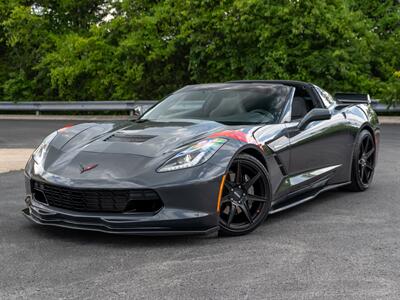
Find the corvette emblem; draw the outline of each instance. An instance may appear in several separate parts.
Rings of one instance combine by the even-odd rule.
[[[97,164],[92,164],[85,166],[81,164],[80,165],[80,172],[81,174],[85,172],[89,171],[97,167],[99,165]]]

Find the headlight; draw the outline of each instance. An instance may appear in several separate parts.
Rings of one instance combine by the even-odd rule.
[[[36,163],[40,165],[43,161],[47,153],[50,142],[54,139],[57,134],[57,130],[46,137],[37,149],[33,152],[32,157],[32,158]]]
[[[206,139],[196,143],[190,146],[184,150],[178,153],[158,169],[158,172],[164,172],[182,169],[192,167],[203,163],[210,159],[222,146],[228,140],[221,138],[214,138],[210,139]]]

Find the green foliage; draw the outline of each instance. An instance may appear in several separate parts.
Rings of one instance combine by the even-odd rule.
[[[7,19],[2,22],[4,33],[6,48],[5,58],[7,62],[12,63],[8,66],[9,78],[4,81],[3,85],[4,99],[7,100],[22,99],[27,100],[49,96],[45,90],[47,83],[43,81],[43,74],[42,70],[37,70],[36,67],[41,60],[47,53],[49,49],[49,45],[48,24],[46,20],[38,16],[31,14],[30,8],[25,6],[15,6]]]
[[[44,99],[65,100],[150,99],[162,97],[187,83],[220,82],[235,79],[295,79],[314,82],[331,91],[357,91],[370,93],[373,97],[385,99],[389,102],[400,98],[400,50],[400,5],[398,1],[343,0],[224,0],[216,1],[206,0],[166,1],[132,0],[113,1],[109,0],[61,0],[23,1],[9,0],[0,5],[0,100]]]

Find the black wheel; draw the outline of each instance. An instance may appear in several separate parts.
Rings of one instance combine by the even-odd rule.
[[[358,139],[356,143],[353,155],[352,168],[352,181],[350,185],[349,184],[349,189],[353,191],[362,191],[366,190],[369,186],[372,180],[374,172],[375,166],[375,154],[376,150],[374,140],[370,132],[364,129],[359,135]]]
[[[255,158],[246,154],[240,154],[233,162],[226,176],[220,207],[220,234],[233,236],[246,234],[252,231],[256,228],[264,221],[268,214],[271,203],[271,192],[268,172],[264,166]]]

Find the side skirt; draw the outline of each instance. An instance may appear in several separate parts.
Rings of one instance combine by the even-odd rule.
[[[316,191],[310,191],[298,196],[289,199],[272,206],[271,210],[270,210],[269,214],[274,214],[301,204],[309,201],[313,199],[319,195],[320,193],[333,189],[350,184],[352,182],[348,181],[350,182],[341,183],[328,186],[325,187]]]

